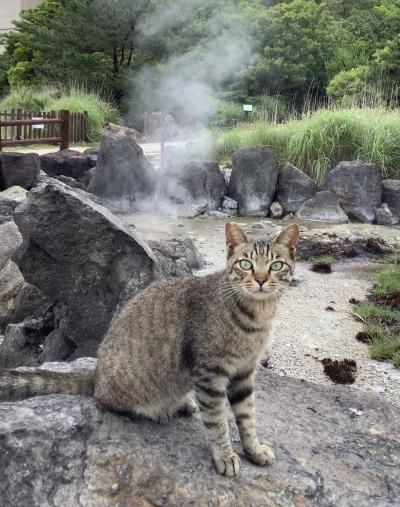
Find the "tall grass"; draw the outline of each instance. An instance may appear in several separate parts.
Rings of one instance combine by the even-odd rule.
[[[263,122],[241,125],[227,132],[214,132],[214,148],[216,157],[221,160],[229,160],[233,152],[239,148],[263,145],[270,147],[275,152],[279,163],[289,161],[321,183],[328,171],[341,161],[359,159],[377,164],[384,177],[400,178],[400,110],[380,107],[372,108],[359,108],[353,107],[348,109],[323,109],[313,112],[305,113],[301,119],[289,119],[286,123]]]
[[[20,87],[13,89],[0,103],[0,110],[8,110],[12,108],[21,108],[35,112],[68,109],[72,112],[82,112],[86,111],[88,114],[88,130],[89,136],[93,141],[98,140],[101,130],[105,123],[110,122],[118,122],[119,118],[119,111],[110,98],[104,98],[96,91],[72,84],[65,86],[48,86],[40,88]]]

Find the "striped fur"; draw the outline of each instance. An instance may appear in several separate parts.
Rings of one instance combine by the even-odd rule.
[[[63,373],[27,368],[15,370],[0,370],[0,401],[16,401],[38,395],[50,394],[57,393],[93,396],[94,390],[95,372],[71,373]]]
[[[84,377],[78,374],[24,373],[7,372],[0,375],[1,399],[10,398],[15,399],[40,393],[65,392],[91,395],[94,386],[94,396],[110,409],[140,414],[162,423],[166,423],[175,412],[182,409],[192,413],[197,402],[216,469],[222,474],[232,476],[239,472],[240,461],[231,444],[225,406],[229,403],[235,416],[244,450],[249,459],[262,466],[273,461],[272,449],[258,441],[256,432],[253,385],[256,366],[268,341],[280,294],[292,279],[295,249],[298,239],[298,226],[291,225],[270,243],[263,241],[251,243],[238,225],[228,223],[226,233],[228,257],[226,270],[202,277],[179,278],[155,282],[128,302],[113,320],[99,349],[96,375]],[[273,262],[278,262],[279,271],[271,268]]]

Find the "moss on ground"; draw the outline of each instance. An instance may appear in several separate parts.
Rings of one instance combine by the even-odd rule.
[[[377,282],[372,289],[368,300],[358,305],[355,313],[364,323],[363,330],[355,337],[359,340],[368,343],[372,359],[383,361],[390,361],[398,368],[400,368],[400,252],[396,252],[384,258],[384,266],[378,277]]]

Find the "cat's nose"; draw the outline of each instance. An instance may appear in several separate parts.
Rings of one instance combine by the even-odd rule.
[[[255,280],[260,286],[261,288],[265,282],[266,282],[267,278],[263,277],[259,277],[255,278]]]

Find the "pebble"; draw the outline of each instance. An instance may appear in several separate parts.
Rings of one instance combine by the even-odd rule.
[[[360,416],[363,415],[364,412],[361,410],[355,409],[357,408],[350,407],[349,410],[350,413],[356,416]]]

